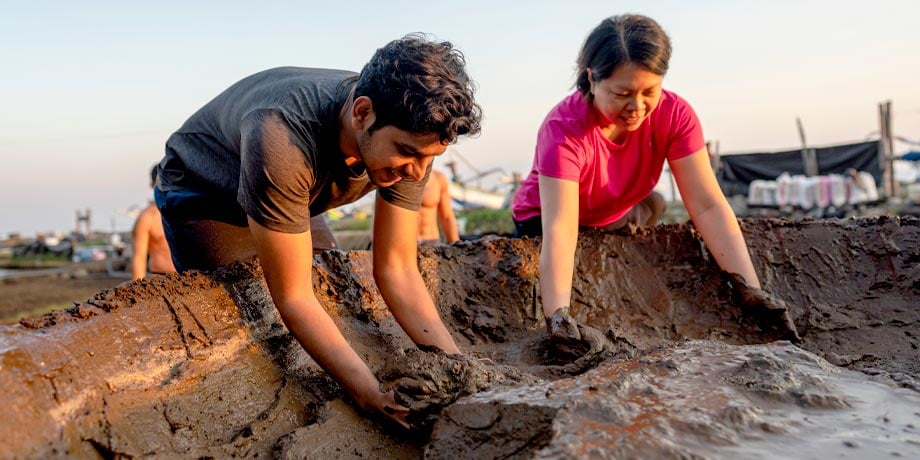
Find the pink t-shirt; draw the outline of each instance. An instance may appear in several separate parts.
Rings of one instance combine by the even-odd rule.
[[[539,130],[533,167],[527,178],[523,181],[512,202],[512,213],[515,220],[523,221],[540,215],[538,176],[543,176],[579,182],[579,226],[605,226],[618,220],[652,191],[659,179],[665,160],[673,161],[701,150],[705,144],[699,120],[690,105],[676,94],[663,90],[658,106],[636,131],[630,132],[621,146],[604,136],[598,124],[598,114],[589,102],[577,91],[562,101],[550,111]]]

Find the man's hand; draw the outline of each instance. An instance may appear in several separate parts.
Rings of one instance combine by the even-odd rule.
[[[750,321],[764,332],[776,338],[797,342],[802,341],[789,314],[787,304],[762,290],[748,285],[740,275],[726,272],[727,282],[731,290],[733,302],[741,308],[742,317]]]
[[[395,392],[391,390],[385,393],[378,390],[372,392],[372,394],[366,395],[367,399],[357,401],[360,407],[367,412],[372,413],[379,414],[397,423],[405,429],[410,429],[407,419],[410,410],[396,402],[395,397]]]

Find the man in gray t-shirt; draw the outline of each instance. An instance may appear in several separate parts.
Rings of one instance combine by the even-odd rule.
[[[342,336],[311,290],[313,245],[311,224],[325,210],[355,201],[376,188],[378,193],[374,218],[373,260],[375,281],[395,318],[416,344],[435,346],[451,354],[460,352],[440,318],[417,268],[418,209],[434,156],[440,155],[458,136],[478,133],[481,116],[461,53],[448,42],[436,43],[413,34],[380,47],[358,75],[348,71],[285,67],[260,72],[234,84],[195,113],[167,140],[165,157],[160,163],[155,197],[177,270],[205,269],[258,255],[273,300],[288,328],[316,361],[331,374],[362,408],[385,415],[405,425],[406,409],[396,403],[392,392],[382,394],[375,376]]]

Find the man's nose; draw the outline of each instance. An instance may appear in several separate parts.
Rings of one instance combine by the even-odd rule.
[[[410,177],[415,180],[419,181],[423,180],[428,169],[433,159],[427,155],[423,157],[419,157],[415,162],[411,164],[410,173]]]

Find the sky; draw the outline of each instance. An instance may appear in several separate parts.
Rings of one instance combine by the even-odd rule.
[[[920,4],[917,0],[731,1],[469,1],[191,1],[159,0],[155,2],[0,0],[0,234],[74,230],[76,210],[91,209],[94,229],[129,230],[134,220],[123,211],[148,204],[152,196],[148,181],[149,168],[162,157],[165,139],[199,108],[238,79],[267,68],[291,65],[359,70],[378,47],[411,32],[425,32],[438,39],[451,41],[464,53],[484,116],[481,135],[453,145],[445,156],[468,162],[478,171],[529,172],[537,129],[547,112],[572,90],[575,57],[586,35],[605,17],[625,13],[641,13],[657,20],[672,38],[673,54],[664,86],[691,102],[701,121],[706,139],[718,142],[721,154],[793,149],[801,146],[795,118],[801,119],[811,147],[860,141],[878,133],[878,103],[891,100],[895,135],[920,141],[920,33],[916,27]],[[459,161],[462,179],[476,174]],[[496,185],[502,174],[492,174],[483,185]],[[446,160],[438,159],[434,167],[443,170]]]

